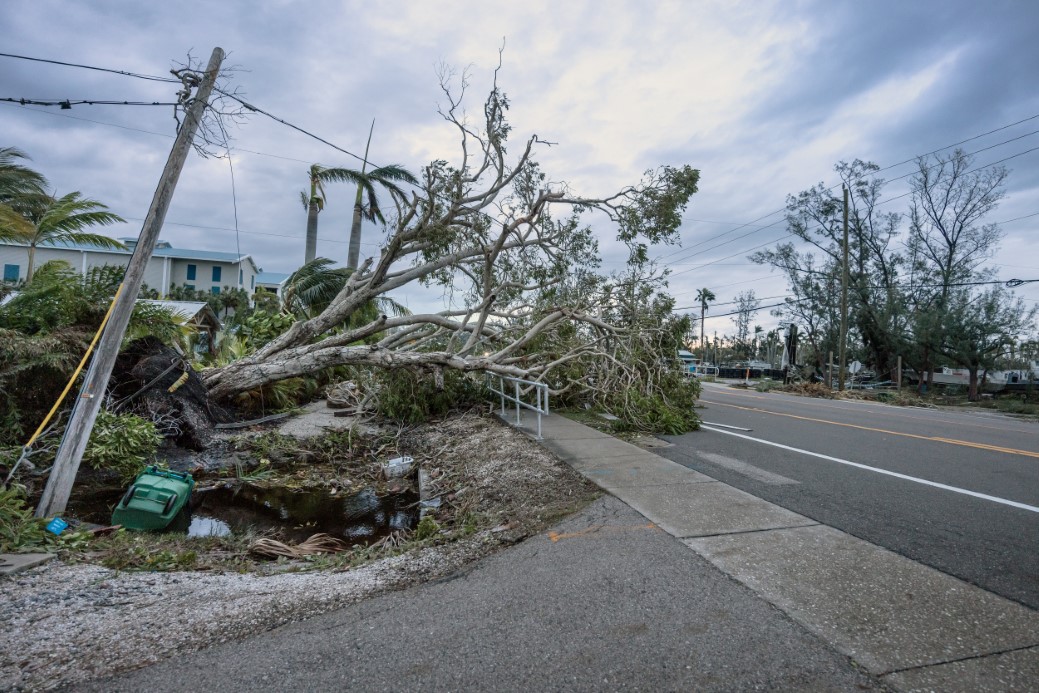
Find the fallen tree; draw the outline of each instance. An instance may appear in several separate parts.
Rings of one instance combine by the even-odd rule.
[[[670,321],[670,305],[632,287],[651,274],[646,252],[650,244],[676,242],[681,213],[697,186],[699,172],[687,166],[648,170],[638,183],[607,196],[589,197],[574,193],[567,184],[550,181],[534,158],[535,149],[549,144],[532,135],[515,158],[508,155],[507,97],[495,83],[484,106],[480,128],[470,125],[461,109],[467,80],[456,97],[445,75],[440,82],[447,100],[440,113],[460,137],[461,159],[455,164],[435,160],[422,171],[420,189],[408,198],[396,197],[397,213],[388,225],[382,253],[359,266],[324,310],[295,324],[255,352],[225,366],[204,371],[202,378],[212,397],[225,400],[265,385],[340,365],[424,369],[440,375],[444,369],[483,371],[550,382],[556,394],[577,390],[602,394],[605,388],[660,388],[683,326]],[[356,320],[380,297],[414,283],[442,287],[465,307],[440,312]],[[596,274],[599,263],[597,242],[591,228],[583,221],[589,214],[615,227],[617,238],[629,248],[629,272],[623,277],[606,278]],[[630,319],[641,308],[653,304],[652,321]]]

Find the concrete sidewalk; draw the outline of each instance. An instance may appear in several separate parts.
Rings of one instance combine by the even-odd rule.
[[[672,535],[723,572],[742,583],[894,689],[907,690],[984,691],[1035,690],[1039,677],[1039,613],[877,546],[760,499],[662,457],[555,414],[542,419],[543,444],[590,479]],[[533,417],[526,417],[525,430],[533,430]]]

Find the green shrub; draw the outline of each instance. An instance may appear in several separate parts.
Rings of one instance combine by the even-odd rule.
[[[680,390],[670,390],[667,400],[661,392],[651,397],[636,393],[632,393],[626,397],[623,407],[614,409],[620,412],[618,421],[613,425],[617,431],[634,431],[672,435],[678,435],[698,428],[700,421],[693,408],[696,396],[688,392],[683,394]],[[693,391],[698,392],[698,388],[688,388]]]
[[[45,528],[46,521],[34,519],[31,508],[27,508],[23,489],[17,486],[6,489],[0,489],[0,553],[33,551],[53,544],[55,539]]]
[[[82,460],[93,468],[117,471],[123,480],[131,480],[143,469],[163,439],[152,422],[132,414],[117,414],[101,409],[97,418]]]
[[[440,531],[440,526],[431,515],[426,515],[420,519],[415,531],[415,539],[421,541],[437,535]]]
[[[469,375],[456,371],[443,372],[443,388],[438,387],[432,374],[415,372],[405,368],[398,368],[375,373],[375,380],[378,390],[378,412],[383,416],[407,423],[418,423],[446,415],[452,410],[472,406],[480,402],[482,397],[482,387]]]

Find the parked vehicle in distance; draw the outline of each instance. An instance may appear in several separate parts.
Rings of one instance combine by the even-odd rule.
[[[717,376],[719,371],[716,366],[702,363],[700,359],[687,350],[678,350],[678,359],[682,362],[684,371],[687,376],[700,378],[708,376]]]

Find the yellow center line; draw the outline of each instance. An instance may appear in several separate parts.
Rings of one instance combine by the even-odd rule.
[[[907,433],[860,425],[772,411],[755,407],[750,407],[718,402],[712,402],[716,405],[796,419],[815,422],[904,437],[993,451],[1039,458],[1039,452],[1016,449],[948,438]]]
[[[916,416],[904,412],[904,406],[897,411],[898,418],[938,423],[944,423],[961,426],[966,426],[991,430],[1010,431],[1021,433],[1027,433],[1031,432],[1014,428],[1008,429],[1004,427],[993,426],[966,421],[957,421],[930,417]],[[856,403],[866,407],[879,404],[885,406],[881,403],[858,400],[831,400],[803,397],[804,404],[809,405],[825,406],[829,402]],[[777,401],[769,396],[759,395],[753,395],[738,391],[714,390],[710,391],[720,394],[758,399],[766,399]],[[872,408],[870,412],[881,416],[885,413]],[[714,403],[709,400],[701,398],[705,402]],[[890,412],[892,415],[897,412]]]

